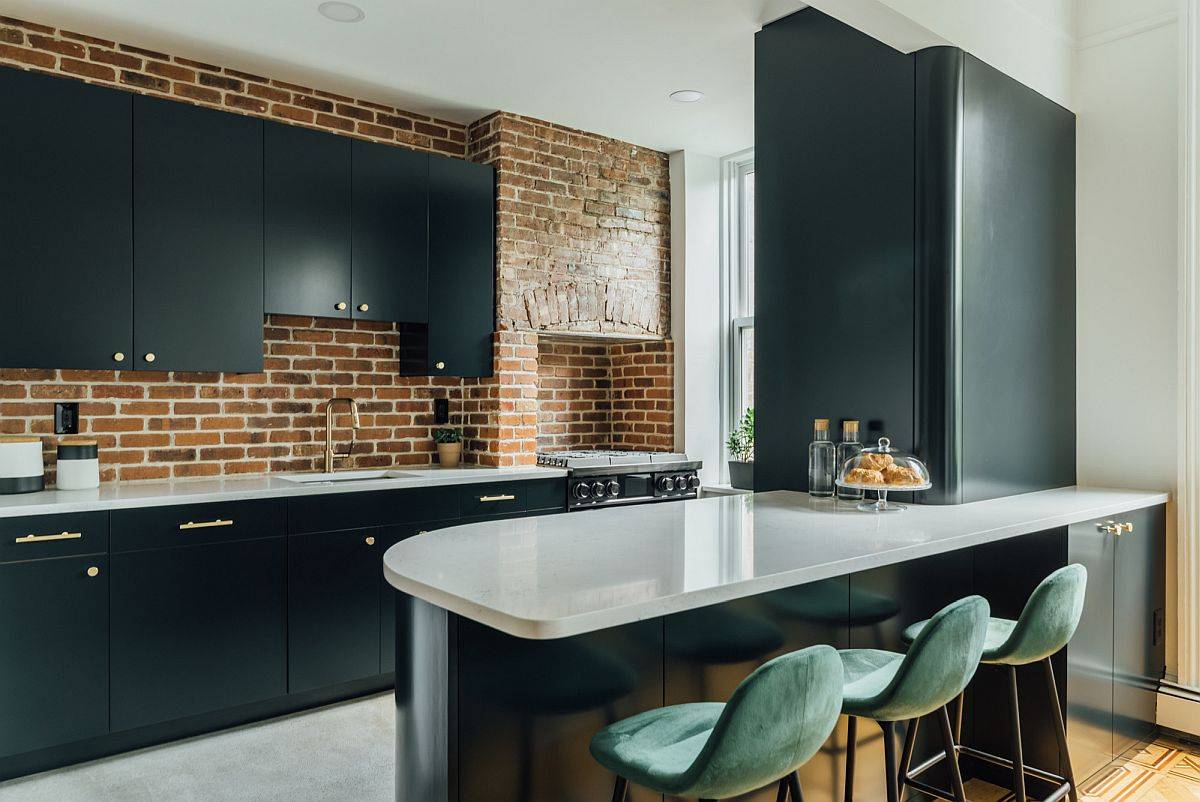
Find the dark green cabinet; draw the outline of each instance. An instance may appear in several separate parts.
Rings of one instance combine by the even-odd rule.
[[[375,142],[353,140],[351,146],[351,231],[353,316],[358,319],[389,321],[424,321],[427,315],[429,155]]]
[[[111,555],[111,724],[114,731],[134,728],[282,696],[286,693],[285,595],[285,537],[278,536],[118,553]]]
[[[380,619],[379,588],[380,564],[387,545],[374,529],[291,536],[288,550],[288,691],[294,693],[378,675],[380,671]]]
[[[6,110],[6,122],[0,126],[0,154],[6,154],[0,189],[0,270],[7,300],[0,316],[0,367],[109,369],[131,366],[133,345],[133,237],[131,169],[132,94],[6,67],[0,69],[0,102]]]
[[[340,318],[351,318],[351,260],[350,215],[351,139],[302,127],[265,122],[264,159],[265,235],[265,312]]]
[[[109,621],[107,556],[101,554],[35,560],[0,565],[0,685],[0,756],[11,755],[102,735],[108,731],[108,625]]]
[[[131,366],[140,369],[242,372],[261,372],[263,349],[263,120],[139,95],[134,97],[133,134],[134,260],[134,352]]]
[[[1088,569],[1087,597],[1081,622],[1068,647],[1066,687],[1069,747],[1076,775],[1082,779],[1104,768],[1112,759],[1154,732],[1157,683],[1164,676],[1164,646],[1155,634],[1164,604],[1165,508],[1154,507],[1073,525],[1068,530],[1068,562],[1079,562]]]

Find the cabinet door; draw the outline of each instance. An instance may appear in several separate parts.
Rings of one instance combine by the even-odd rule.
[[[430,160],[430,221],[429,240],[430,262],[430,297],[427,357],[431,375],[478,377],[492,375],[492,337],[495,321],[494,276],[494,171],[492,167],[434,155]]]
[[[1157,686],[1164,673],[1164,646],[1161,637],[1156,637],[1156,616],[1162,617],[1165,600],[1165,508],[1160,506],[1122,514],[1113,518],[1120,523],[1132,523],[1133,529],[1116,539],[1114,632],[1115,636],[1113,706],[1114,754],[1119,755],[1135,745],[1152,737],[1155,731]]]
[[[351,139],[295,126],[265,122],[265,312],[339,318],[350,318],[351,284],[350,215]]]
[[[288,608],[288,691],[294,693],[380,674],[380,656],[378,579],[384,546],[375,530],[347,530],[338,532],[292,536],[289,541]]]
[[[286,692],[284,537],[277,537],[114,554],[111,559],[111,725],[114,732],[281,696]]]
[[[396,666],[395,646],[396,642],[396,600],[397,592],[383,575],[382,558],[387,549],[406,538],[459,523],[457,520],[451,520],[390,527],[382,530],[381,537],[384,547],[375,566],[378,574],[380,613],[380,655],[381,673],[388,673],[394,671]]]
[[[1103,521],[1090,521],[1070,526],[1068,532],[1068,562],[1083,564],[1088,572],[1085,606],[1078,629],[1067,648],[1067,725],[1068,743],[1075,774],[1081,780],[1101,769],[1111,760],[1113,753],[1114,563],[1117,545],[1115,537],[1102,531]]]
[[[7,299],[0,320],[0,367],[84,368],[107,369],[130,366],[132,351],[133,279],[131,161],[132,95],[79,82],[7,68],[0,70],[0,102],[6,110],[6,122],[0,126],[0,153],[6,154],[0,191],[0,266]]]
[[[134,354],[132,367],[139,369],[239,372],[262,371],[263,327],[263,120],[138,95],[134,99]]]
[[[352,140],[352,305],[354,318],[387,321],[425,321],[427,308],[428,184],[429,158],[427,154],[372,142]]]
[[[108,571],[104,555],[58,558],[0,565],[0,673],[0,755],[17,754],[100,735],[108,731]]]

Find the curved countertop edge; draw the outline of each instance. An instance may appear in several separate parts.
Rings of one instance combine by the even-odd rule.
[[[539,467],[501,468],[475,467],[443,468],[419,466],[411,468],[400,467],[387,469],[402,473],[429,474],[418,478],[387,478],[327,483],[297,483],[280,478],[281,474],[267,474],[221,478],[158,480],[104,483],[97,489],[72,491],[51,489],[26,494],[0,495],[0,518],[223,502],[316,495],[409,489],[506,481],[520,481],[566,477],[566,469]]]
[[[1170,492],[1138,491],[1106,488],[1071,488],[1022,494],[1028,496],[1072,490],[1119,493],[1124,497],[1109,503],[1086,507],[948,538],[892,548],[837,561],[817,563],[764,576],[593,611],[556,618],[532,618],[493,608],[401,574],[392,564],[392,553],[403,545],[403,541],[389,549],[384,558],[384,575],[394,588],[446,610],[519,638],[541,640],[569,637],[814,582],[1025,535],[1171,502]],[[450,527],[416,537],[435,538],[451,530],[490,526],[491,521]],[[925,510],[955,510],[972,505],[920,505]],[[747,497],[728,496],[717,499],[699,499],[675,503],[693,504]],[[1002,503],[1021,496],[1012,496],[973,504],[982,505]],[[565,513],[538,519],[543,522],[581,514]],[[774,491],[804,497],[808,494],[792,491]],[[602,515],[605,511],[588,511],[587,515]],[[760,493],[751,496],[773,495]]]

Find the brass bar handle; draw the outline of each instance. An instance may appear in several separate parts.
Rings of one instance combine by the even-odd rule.
[[[1100,530],[1108,534],[1119,537],[1124,531],[1133,532],[1133,527],[1132,523],[1120,523],[1110,520],[1102,524],[1097,525]]]
[[[515,500],[516,496],[511,494],[501,494],[503,495],[485,496],[480,496],[478,500],[482,503],[508,501]]]
[[[14,542],[18,544],[23,543],[28,543],[43,542],[65,540],[82,538],[83,532],[65,532],[53,534],[37,535],[32,534],[16,538]]]
[[[227,520],[218,519],[214,521],[196,523],[191,521],[179,525],[179,530],[188,530],[210,528],[232,526],[234,523],[233,519]]]
[[[1118,529],[1122,529],[1127,532],[1131,534],[1134,530],[1134,526],[1132,522],[1126,522],[1122,523],[1118,523],[1117,526]]]

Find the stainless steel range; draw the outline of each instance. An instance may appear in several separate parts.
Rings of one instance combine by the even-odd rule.
[[[700,485],[698,473],[703,461],[688,458],[686,454],[672,453],[625,451],[580,450],[574,451],[542,452],[537,455],[537,465],[568,469],[567,496],[567,511],[577,511],[617,505],[650,503],[697,498]]]

